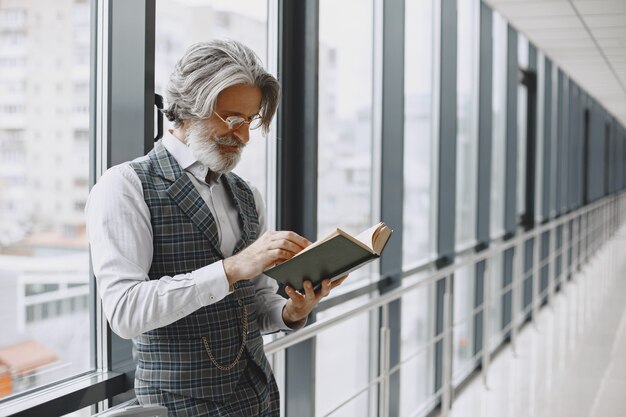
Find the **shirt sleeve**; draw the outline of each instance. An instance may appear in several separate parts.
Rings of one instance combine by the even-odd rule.
[[[277,295],[278,284],[274,279],[262,274],[252,280],[255,286],[255,300],[257,315],[257,321],[262,334],[267,334],[279,331],[293,331],[302,328],[306,323],[306,319],[296,323],[290,328],[283,320],[282,312],[287,300],[278,294]],[[256,187],[248,183],[252,190],[254,197],[259,220],[259,237],[267,231],[266,214],[265,207],[262,196]]]
[[[188,315],[202,307],[220,301],[228,294],[228,284],[221,261],[213,263],[189,273],[172,276],[165,276],[151,281],[148,276],[152,261],[153,251],[152,231],[149,210],[144,200],[141,183],[134,170],[127,163],[109,169],[92,189],[85,209],[87,230],[93,267],[99,293],[102,299],[104,312],[114,332],[124,338],[131,338],[147,331],[168,325]]]

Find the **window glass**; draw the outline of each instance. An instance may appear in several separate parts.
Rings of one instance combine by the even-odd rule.
[[[371,343],[369,335],[370,322],[370,313],[363,313],[344,322],[321,332],[316,336],[315,385],[315,416],[325,416],[337,408],[367,387],[370,379],[370,351]],[[368,416],[368,395],[360,395],[344,407],[338,409],[335,415]],[[317,314],[317,319],[322,320],[337,315],[355,308],[368,300],[368,296],[363,296]],[[372,394],[377,394],[373,389]]]
[[[503,293],[504,271],[504,266],[503,262],[504,256],[500,253],[491,258],[490,270],[489,315],[489,319],[491,326],[489,330],[490,350],[499,345],[503,336],[502,328],[503,320]]]
[[[568,178],[568,169],[570,150],[568,145],[569,113],[569,83],[567,75],[561,70],[559,70],[559,109],[560,117],[557,122],[559,129],[559,145],[557,153],[559,157],[559,172],[558,174],[560,193],[558,197],[557,211],[563,214],[566,210],[568,205],[569,183]],[[611,172],[615,171],[615,164],[614,160],[615,150],[612,150],[606,163],[607,167]]]
[[[544,124],[545,108],[545,58],[543,54],[538,51],[537,58],[537,98],[536,102],[537,106],[536,121],[536,152],[535,209],[535,219],[538,224],[543,220],[543,194],[544,182],[543,178],[544,172],[544,132],[545,128]]]
[[[478,103],[477,87],[478,81],[478,42],[479,2],[475,0],[458,1],[457,20],[458,24],[457,47],[457,155],[456,178],[456,246],[462,248],[473,243],[475,239],[476,229],[477,167],[478,137],[477,119]]]
[[[367,412],[368,402],[371,395],[377,395],[377,389],[369,389],[359,394],[354,398],[339,407],[331,413],[325,416],[332,417],[360,416],[365,416]]]
[[[526,175],[527,125],[528,121],[527,114],[528,88],[520,83],[518,85],[518,98],[517,108],[518,112],[517,123],[518,162],[517,179],[517,213],[521,214],[525,213],[526,190]],[[529,60],[529,44],[526,38],[520,33],[518,33],[518,65],[520,69],[528,70]]]
[[[263,62],[266,69],[271,72],[274,63],[268,62],[267,28],[267,1],[249,0],[157,0],[156,5],[155,85],[155,92],[164,95],[170,75],[176,63],[182,56],[187,48],[197,42],[215,39],[233,39],[242,43],[253,49]],[[273,140],[275,132],[264,138],[260,129],[250,131],[250,139],[234,172],[250,182],[259,189],[267,202],[267,186],[269,173],[267,167],[268,150]],[[165,130],[173,128],[164,117]],[[273,220],[272,216],[268,216],[268,220]]]
[[[319,0],[318,164],[318,239],[339,227],[351,233],[358,233],[368,228],[376,221],[372,215],[372,178],[373,48],[373,0],[346,0],[342,1]],[[366,389],[370,379],[371,316],[367,312],[322,333],[316,337],[315,384],[315,415],[368,416],[370,390]],[[344,291],[351,285],[358,285],[372,276],[372,264],[352,273],[349,280],[341,286]],[[318,314],[319,320],[335,315],[369,299],[367,295]],[[350,16],[350,28],[346,30],[346,16]],[[375,395],[375,387],[371,393]]]
[[[431,219],[433,196],[432,178],[433,158],[432,134],[433,118],[433,30],[433,2],[429,0],[417,2],[413,1],[405,3],[405,115],[404,138],[404,157],[403,264],[408,267],[432,255],[431,232],[431,224],[435,224]]]
[[[558,66],[553,61],[551,68],[551,72],[545,76],[550,76],[551,80],[551,90],[549,93],[551,98],[550,103],[550,113],[548,117],[550,117],[550,127],[549,138],[543,138],[550,141],[550,164],[549,166],[550,172],[546,174],[549,176],[550,192],[549,197],[550,217],[554,217],[557,212],[557,179],[558,169],[557,165],[559,157],[557,153],[558,149],[557,131],[558,115]]]
[[[475,266],[461,268],[455,272],[454,277],[453,316],[453,380],[455,384],[460,382],[472,371],[474,364],[473,358],[474,348],[474,292]]]
[[[90,346],[92,324],[87,300],[89,296],[89,261],[83,209],[89,189],[89,107],[90,1],[66,0],[54,2],[0,2],[0,318],[3,324],[0,333],[0,399],[94,369]],[[75,308],[63,308],[73,302]]]
[[[434,393],[434,354],[435,350],[434,335],[434,316],[435,284],[430,284],[413,290],[402,297],[401,306],[401,360],[403,364],[400,369],[400,416],[413,416],[417,410],[423,411],[429,406],[431,397]],[[425,278],[424,274],[413,279],[421,279]],[[407,282],[410,283],[411,278],[406,278]]]
[[[506,144],[507,76],[507,35],[508,29],[506,20],[498,13],[493,11],[492,39],[493,43],[492,84],[492,164],[491,187],[491,206],[490,227],[491,237],[500,237],[504,231],[505,192],[506,176],[505,168],[506,154]]]
[[[373,0],[347,0],[341,1],[321,0],[319,7],[319,81],[318,104],[318,237],[322,238],[338,227],[352,233],[358,233],[370,227],[374,221],[372,214],[372,107],[373,85],[372,81],[373,53]],[[343,286],[355,284],[360,279],[370,278],[371,265],[353,272],[350,279]],[[346,30],[346,16],[350,16],[350,30]]]

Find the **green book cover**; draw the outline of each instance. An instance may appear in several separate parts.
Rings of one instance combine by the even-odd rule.
[[[281,283],[302,291],[304,280],[310,280],[315,288],[326,278],[334,279],[339,278],[369,262],[381,256],[372,249],[368,248],[364,241],[353,237],[338,229],[337,231],[306,249],[292,258],[265,271],[265,274]],[[384,224],[379,224],[364,232],[375,240],[380,230],[384,230],[382,239],[371,246],[376,247],[380,253],[386,244],[391,232]]]

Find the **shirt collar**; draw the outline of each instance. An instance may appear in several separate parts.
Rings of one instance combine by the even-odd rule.
[[[184,171],[186,171],[190,173],[199,180],[204,182],[209,174],[209,184],[213,185],[218,183],[221,177],[221,174],[210,172],[208,167],[204,165],[196,159],[191,150],[186,145],[173,135],[171,131],[167,130],[164,134],[162,142],[167,151],[171,154]]]

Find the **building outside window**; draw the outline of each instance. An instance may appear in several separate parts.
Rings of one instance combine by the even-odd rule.
[[[476,233],[477,175],[478,143],[478,89],[479,27],[479,8],[480,2],[475,0],[458,1],[457,20],[457,126],[456,181],[456,220],[455,224],[457,249],[463,249],[475,243]]]
[[[405,56],[404,81],[405,93],[403,227],[403,269],[409,269],[433,258],[436,217],[436,189],[433,171],[436,165],[432,162],[436,159],[436,124],[434,108],[436,89],[433,85],[435,66],[434,52],[437,38],[437,2],[430,0],[405,2]],[[434,344],[430,344],[434,335],[434,285],[429,285],[406,294],[401,300],[401,360],[403,364],[400,369],[400,416],[412,415],[418,410],[424,410],[431,405],[429,401],[434,391]],[[420,280],[423,276],[412,276],[407,280]]]
[[[498,13],[493,11],[493,29],[492,38],[493,42],[492,87],[492,164],[491,187],[490,233],[493,238],[501,236],[504,231],[505,187],[506,136],[507,84],[507,42],[508,26],[506,20]]]
[[[373,219],[373,184],[372,179],[373,145],[372,122],[373,118],[374,4],[372,0],[351,0],[341,1],[321,0],[319,6],[319,70],[318,115],[318,237],[322,238],[338,226],[350,233],[362,232],[380,219]],[[371,318],[369,314],[362,314],[337,327],[321,333],[316,337],[315,416],[368,415],[369,399],[375,390],[366,389],[370,375],[370,336]],[[340,290],[359,285],[373,278],[374,268],[371,264],[352,273]],[[320,320],[357,305],[370,296],[365,296],[318,314]],[[350,30],[346,30],[345,20],[350,15]],[[343,369],[338,376],[337,369]],[[352,398],[358,392],[362,393]]]
[[[526,173],[527,127],[528,119],[527,115],[528,93],[528,88],[520,83],[518,86],[518,99],[517,108],[518,112],[517,137],[518,148],[517,193],[517,214],[520,216],[525,213],[526,195]],[[520,69],[528,69],[529,61],[529,44],[527,39],[520,33],[518,35],[518,65]]]
[[[494,11],[492,27],[492,60],[492,164],[491,181],[490,234],[493,239],[503,236],[504,230],[506,159],[506,125],[507,103],[507,49],[508,27],[506,20],[498,13]],[[490,269],[490,314],[492,327],[490,329],[490,348],[496,345],[500,340],[502,332],[502,295],[504,267],[502,254],[492,258]]]
[[[89,190],[89,158],[88,147],[79,146],[75,140],[76,132],[89,132],[89,92],[87,88],[78,94],[68,94],[76,84],[89,85],[89,67],[67,63],[61,70],[50,64],[78,53],[88,61],[90,32],[90,2],[83,0],[58,0],[46,2],[30,0],[0,2],[0,96],[2,100],[0,123],[0,246],[0,318],[3,323],[0,339],[0,400],[95,369],[95,361],[90,347],[93,324],[87,302],[89,295],[89,259],[83,212],[75,207],[70,201],[85,201]],[[65,110],[79,105],[86,111],[73,118],[61,117]],[[80,300],[80,308],[63,308],[73,300]],[[56,190],[57,185],[60,190],[73,189],[72,196]],[[58,39],[78,39],[80,42],[58,42]],[[82,162],[77,169],[73,161],[76,157]],[[59,15],[65,23],[60,25],[56,22]]]
[[[433,173],[435,154],[434,137],[433,86],[434,59],[433,54],[435,31],[433,23],[435,18],[434,3],[430,0],[418,2],[407,2],[405,6],[405,75],[404,79],[405,93],[404,157],[403,264],[405,268],[433,257],[433,226],[436,222],[434,212],[436,199]]]
[[[478,140],[478,72],[479,50],[479,20],[480,2],[476,0],[458,2],[457,17],[457,151],[456,168],[456,250],[463,250],[474,245],[476,237],[476,228]],[[461,380],[473,369],[474,299],[474,284],[475,274],[474,265],[459,270],[454,274],[453,343],[453,372],[455,383]]]
[[[177,61],[192,44],[213,39],[228,38],[236,40],[252,48],[262,61],[267,69],[271,71],[275,64],[269,61],[267,38],[268,38],[267,15],[268,6],[267,1],[238,0],[234,1],[217,1],[157,0],[156,5],[155,77],[155,92],[164,96],[169,77]],[[268,174],[274,178],[275,172],[268,172],[268,149],[275,146],[275,131],[265,138],[259,129],[250,131],[250,139],[234,172],[250,182],[259,189],[266,203],[272,203],[268,196]],[[165,130],[173,128],[165,117],[164,118]],[[268,219],[273,226],[273,216],[268,215]]]

